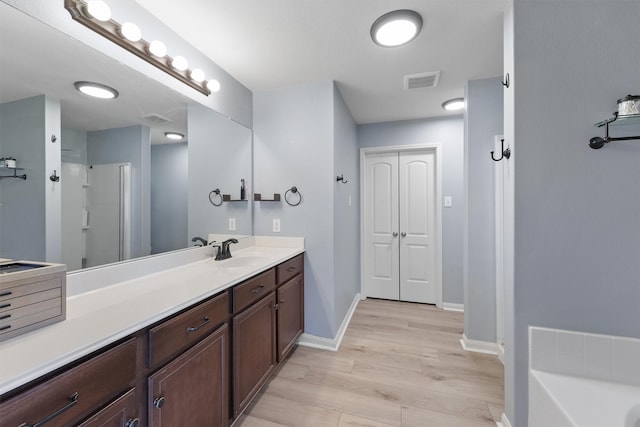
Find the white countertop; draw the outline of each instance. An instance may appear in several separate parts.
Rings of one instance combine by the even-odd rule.
[[[274,266],[304,251],[303,244],[297,244],[296,239],[285,239],[280,247],[277,238],[250,238],[255,245],[240,249],[232,250],[233,258],[222,261],[214,261],[212,257],[138,277],[81,293],[71,293],[67,300],[67,316],[66,320],[0,343],[0,395],[7,392],[135,332]],[[75,287],[81,281],[81,277],[73,280]],[[127,266],[130,271],[135,261],[131,261]],[[90,273],[95,276],[100,269]]]

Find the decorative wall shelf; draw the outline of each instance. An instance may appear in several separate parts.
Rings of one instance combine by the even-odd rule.
[[[226,202],[238,202],[249,201],[246,199],[232,199],[230,194],[223,194],[223,201]]]
[[[606,143],[618,141],[640,140],[640,136],[614,137],[609,137],[609,126],[618,126],[625,125],[640,124],[640,114],[634,115],[619,116],[617,112],[614,112],[613,117],[594,124],[598,127],[605,127],[605,134],[604,138],[598,137],[591,138],[589,142],[589,146],[594,149],[601,149]]]
[[[18,175],[17,176],[17,171],[20,170],[25,170],[22,168],[10,168],[2,167],[4,168],[0,168],[0,171],[8,170],[12,170],[13,171],[13,175],[0,175],[0,179],[9,178],[16,178],[24,180],[28,179],[26,174]]]
[[[274,193],[272,199],[268,199],[262,198],[262,197],[261,193],[254,193],[254,201],[271,202],[280,202],[281,200],[281,195],[278,193]]]

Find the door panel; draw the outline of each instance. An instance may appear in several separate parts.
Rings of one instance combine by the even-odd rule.
[[[436,272],[436,256],[434,244],[436,208],[436,192],[435,155],[433,151],[426,152],[400,152],[399,159],[400,211],[399,215],[400,223],[400,300],[428,303],[437,303]]]
[[[368,296],[378,298],[399,299],[399,291],[397,279],[399,270],[398,247],[398,189],[398,181],[397,174],[398,160],[397,153],[374,154],[367,156],[365,163],[365,172],[367,183],[365,191],[365,252],[364,256],[365,274],[364,278]]]
[[[376,153],[369,154],[365,157],[364,168],[365,183],[363,211],[364,225],[363,287],[367,296],[371,297],[436,304],[439,300],[441,281],[438,248],[438,218],[439,212],[436,155],[436,149],[426,149],[419,151]]]

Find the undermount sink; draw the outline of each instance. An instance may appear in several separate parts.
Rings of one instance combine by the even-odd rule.
[[[237,268],[248,267],[258,265],[268,261],[268,258],[260,256],[253,256],[249,255],[245,256],[234,257],[230,259],[219,262],[221,267],[233,268]]]

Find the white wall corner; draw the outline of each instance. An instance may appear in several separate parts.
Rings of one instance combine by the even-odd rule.
[[[441,308],[445,311],[462,312],[464,312],[464,304],[443,302],[443,307]]]
[[[488,354],[495,355],[497,356],[497,344],[493,342],[480,341],[468,339],[464,333],[460,341],[462,348],[466,351]]]
[[[333,339],[329,338],[321,337],[305,333],[302,334],[298,340],[298,344],[302,346],[334,351],[338,351],[347,328],[361,298],[360,293],[357,293],[354,298],[351,305],[344,318],[336,335]]]

